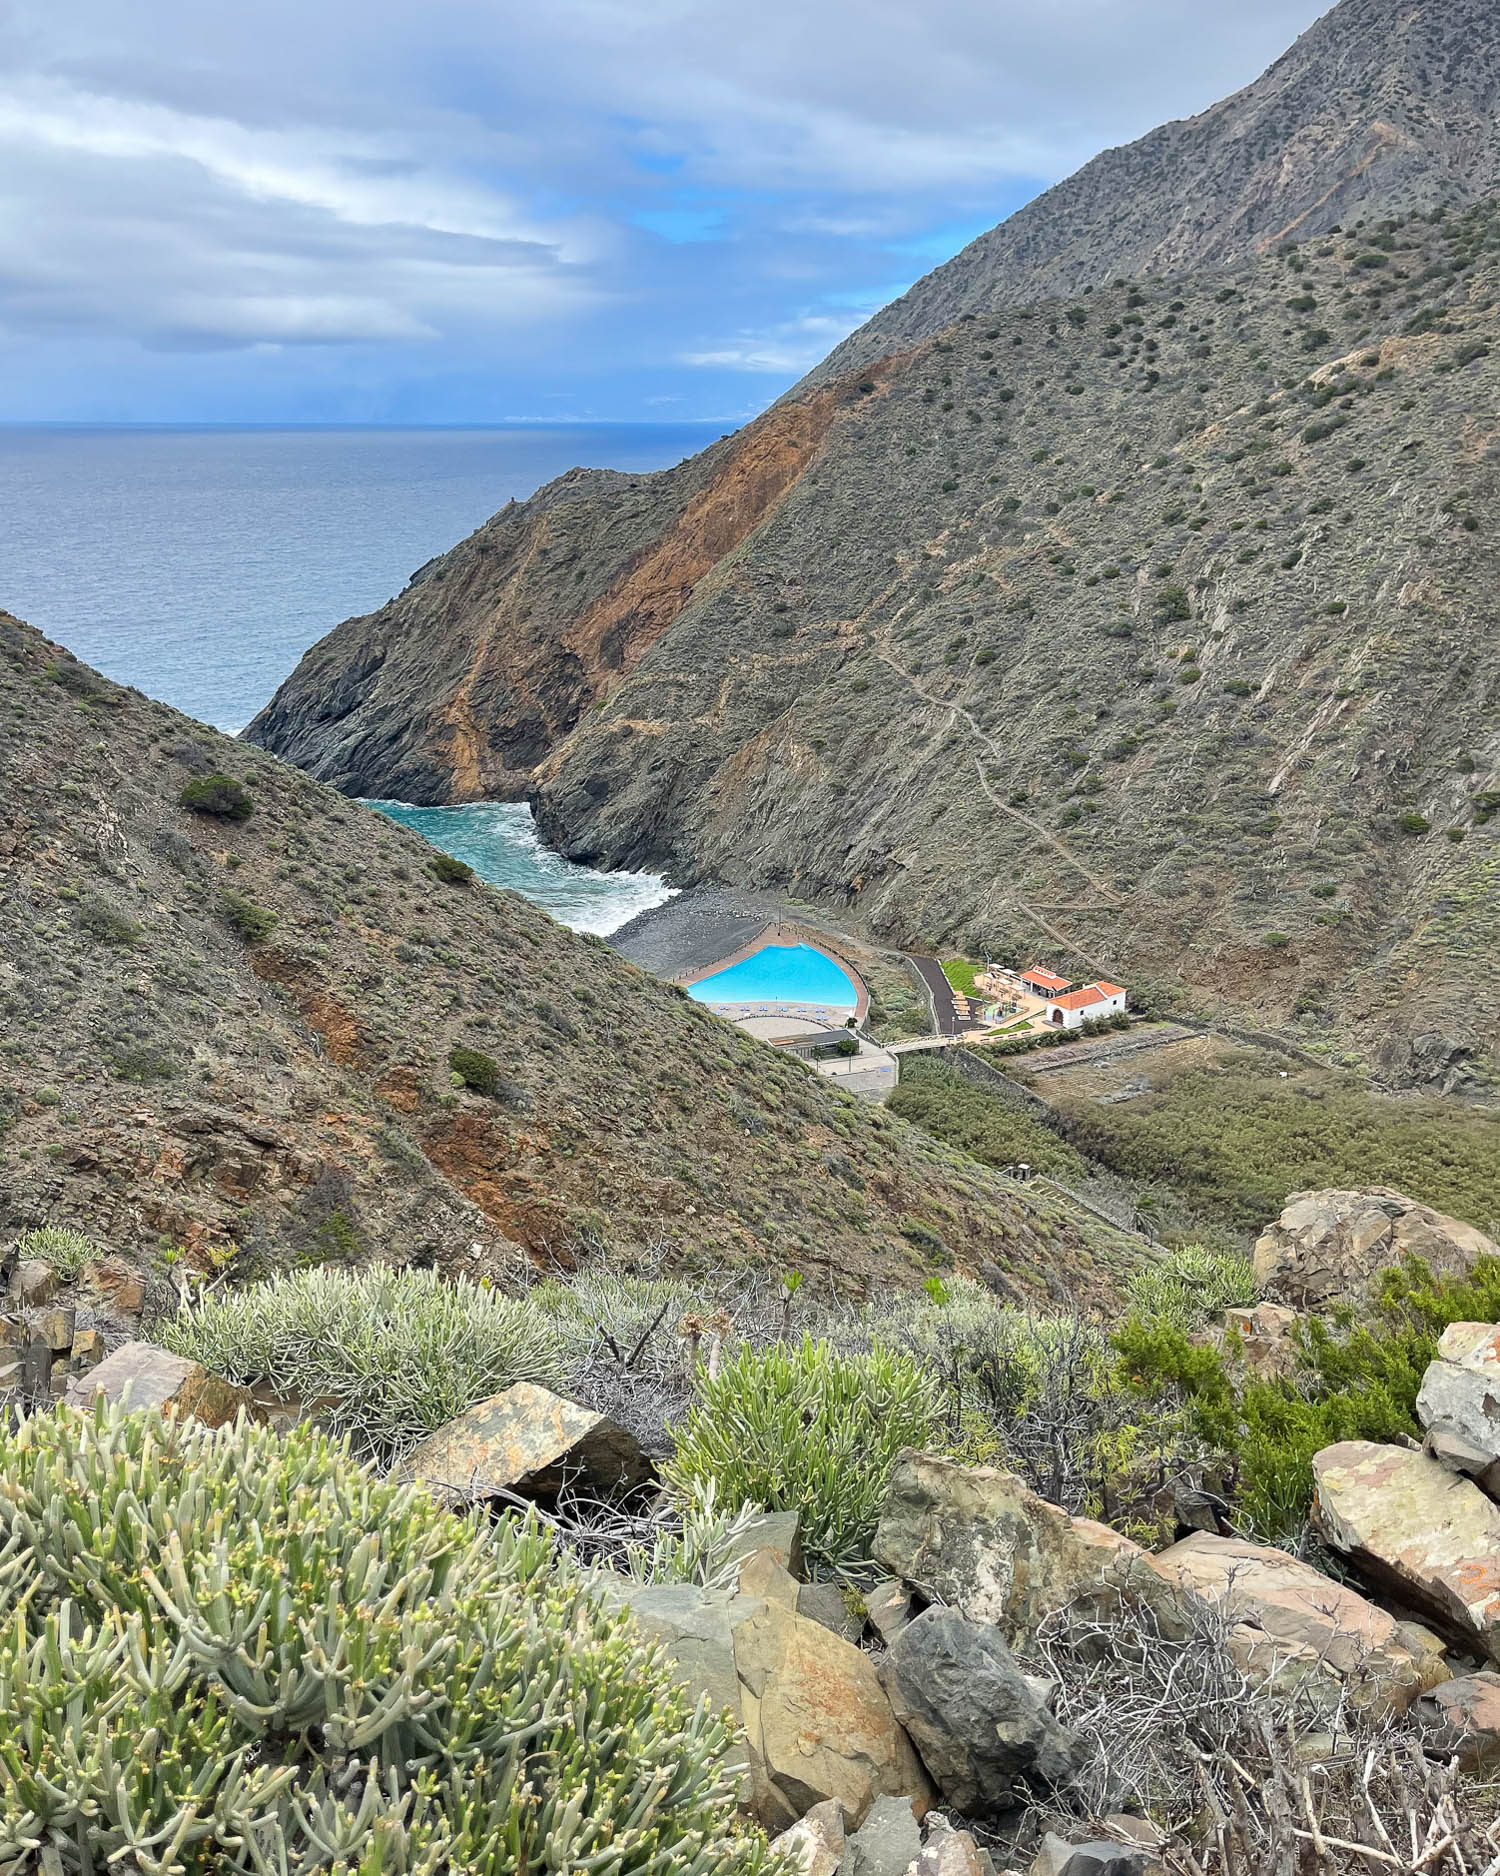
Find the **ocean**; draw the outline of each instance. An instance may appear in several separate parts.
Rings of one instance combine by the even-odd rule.
[[[62,643],[92,666],[221,729],[237,733],[269,697],[306,648],[339,621],[382,605],[419,565],[463,538],[497,509],[577,464],[642,472],[676,463],[719,435],[717,425],[556,425],[460,429],[0,426],[0,605]],[[659,881],[638,875],[601,875],[570,865],[540,846],[524,807],[457,810],[421,829],[495,881],[528,893],[563,922],[604,932],[666,895]]]

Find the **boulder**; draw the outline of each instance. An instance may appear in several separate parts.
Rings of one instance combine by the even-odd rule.
[[[621,1581],[606,1587],[608,1600],[631,1611],[639,1628],[661,1645],[672,1672],[695,1698],[706,1696],[714,1709],[728,1709],[740,1725],[749,1761],[741,1799],[768,1831],[782,1832],[817,1805],[836,1799],[850,1827],[860,1826],[879,1795],[899,1796],[925,1812],[933,1793],[910,1742],[897,1723],[871,1658],[795,1609],[796,1583],[771,1555],[746,1562],[740,1591],[703,1589],[689,1584],[644,1585]]]
[[[849,1642],[856,1643],[861,1639],[865,1625],[865,1615],[858,1601],[852,1606],[843,1586],[835,1581],[799,1585],[795,1606],[799,1614],[822,1625]]]
[[[445,1500],[464,1504],[515,1493],[530,1498],[553,1498],[566,1482],[606,1496],[641,1485],[653,1475],[651,1462],[631,1433],[608,1418],[529,1383],[520,1383],[477,1404],[422,1442],[406,1460],[406,1474]]]
[[[890,1578],[876,1585],[864,1598],[868,1623],[887,1646],[915,1615],[913,1600],[904,1583],[899,1578]]]
[[[845,1834],[842,1806],[831,1800],[816,1806],[774,1840],[770,1847],[773,1855],[787,1857],[792,1876],[837,1876],[845,1854]]]
[[[1300,1319],[1297,1311],[1271,1302],[1262,1302],[1254,1306],[1225,1309],[1223,1317],[1225,1352],[1234,1356],[1256,1375],[1273,1378],[1291,1373],[1298,1364],[1299,1351],[1294,1332]]]
[[[1080,1768],[1084,1750],[1055,1719],[1016,1662],[998,1629],[969,1620],[953,1609],[930,1609],[910,1623],[896,1638],[881,1664],[881,1678],[896,1713],[945,1799],[966,1815],[992,1816],[1008,1810],[1037,1790],[1065,1786]]]
[[[145,1295],[145,1278],[140,1272],[113,1258],[90,1261],[82,1267],[76,1286],[80,1295],[123,1316],[138,1316],[144,1307]]]
[[[1255,1245],[1255,1274],[1269,1299],[1300,1310],[1319,1310],[1334,1302],[1368,1302],[1374,1278],[1380,1270],[1409,1256],[1422,1257],[1437,1275],[1464,1275],[1480,1255],[1500,1255],[1500,1247],[1475,1228],[1382,1186],[1350,1191],[1328,1190],[1293,1194],[1277,1221],[1268,1228]]]
[[[829,1631],[779,1603],[744,1598],[750,1605],[732,1619],[743,1731],[749,1747],[754,1793],[751,1808],[766,1828],[782,1828],[820,1802],[833,1797],[842,1804],[850,1826],[858,1828],[878,1795],[906,1796],[926,1810],[933,1792],[910,1740],[899,1725],[871,1658]]]
[[[875,1800],[859,1830],[847,1839],[839,1876],[904,1876],[921,1851],[921,1832],[911,1803],[907,1798],[883,1795]]]
[[[1093,1521],[1074,1517],[1037,1496],[1015,1474],[987,1468],[967,1468],[949,1460],[908,1450],[899,1457],[873,1543],[873,1555],[885,1567],[917,1587],[928,1600],[956,1607],[975,1621],[997,1624],[1010,1640],[1030,1632],[1050,1613],[1076,1603],[1113,1613],[1123,1592],[1140,1597],[1154,1609],[1166,1632],[1181,1632],[1184,1616],[1183,1596],[1153,1568],[1149,1553],[1123,1535]]]
[[[126,1343],[88,1371],[68,1377],[63,1397],[70,1406],[89,1409],[101,1394],[110,1404],[121,1402],[133,1409],[159,1409],[167,1413],[187,1415],[210,1427],[225,1425],[250,1406],[247,1392],[215,1376],[195,1362],[140,1341]]]
[[[1426,1450],[1450,1469],[1471,1476],[1490,1496],[1500,1498],[1500,1324],[1453,1323],[1443,1332],[1435,1359],[1426,1369],[1417,1400],[1417,1414],[1427,1433]]]
[[[954,1830],[945,1818],[939,1816],[931,1819],[925,1843],[908,1876],[993,1876],[993,1867],[987,1855],[980,1851],[971,1832]]]
[[[50,1264],[40,1259],[23,1259],[18,1264],[11,1278],[10,1288],[12,1298],[20,1307],[28,1309],[41,1307],[51,1302],[60,1287],[58,1276]]]
[[[1466,1770],[1488,1773],[1500,1767],[1500,1674],[1487,1671],[1447,1681],[1424,1695],[1415,1710],[1430,1750],[1444,1757],[1457,1756]]]
[[[745,1558],[762,1551],[770,1551],[782,1566],[799,1579],[803,1574],[803,1561],[800,1534],[800,1515],[793,1510],[765,1513],[751,1522],[731,1540],[726,1549],[728,1559]]]
[[[1314,1523],[1328,1545],[1347,1557],[1372,1584],[1426,1616],[1438,1632],[1458,1644],[1500,1661],[1500,1510],[1471,1480],[1451,1472],[1423,1452],[1353,1440],[1325,1449],[1314,1458]]]
[[[1140,1844],[1101,1839],[1074,1845],[1051,1833],[1047,1833],[1031,1867],[1030,1876],[1159,1876],[1165,1876],[1164,1867],[1154,1849]]]
[[[54,1356],[67,1353],[73,1345],[77,1313],[73,1308],[51,1307],[40,1312],[33,1321],[32,1330],[34,1336],[45,1343]]]
[[[1161,1573],[1234,1619],[1228,1638],[1230,1652],[1249,1678],[1263,1682],[1306,1682],[1309,1675],[1325,1678],[1331,1701],[1346,1698],[1359,1709],[1379,1714],[1404,1711],[1423,1690],[1447,1674],[1440,1660],[1411,1642],[1396,1619],[1347,1587],[1284,1551],[1199,1532],[1172,1546],[1153,1561]]]

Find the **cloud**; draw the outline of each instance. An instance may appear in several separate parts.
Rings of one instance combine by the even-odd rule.
[[[1094,152],[1245,83],[1320,10],[1320,0],[1263,0],[1254,8],[1208,8],[1189,0],[762,0],[754,12],[711,0],[259,0],[254,9],[176,0],[9,0],[0,15],[0,326],[7,361],[0,415],[300,416],[323,411],[478,417],[563,402],[620,417],[678,398],[685,415],[716,415],[776,394],[893,291]]]

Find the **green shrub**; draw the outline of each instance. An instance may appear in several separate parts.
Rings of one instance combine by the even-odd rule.
[[[376,1481],[323,1436],[305,1427],[284,1438],[248,1423],[211,1432],[188,1419],[101,1409],[93,1419],[65,1409],[0,1433],[0,1671],[7,1725],[0,1765],[0,1869],[13,1876],[38,1867],[73,1876],[130,1868],[168,1876],[338,1872],[351,1876],[512,1876],[516,1870],[607,1870],[614,1876],[754,1876],[769,1866],[764,1842],[737,1825],[730,1729],[705,1703],[693,1711],[662,1660],[534,1523],[508,1519],[496,1528],[444,1512],[423,1490]]]
[[[879,1346],[864,1354],[841,1354],[826,1342],[805,1337],[800,1345],[741,1350],[713,1379],[703,1378],[699,1398],[684,1422],[667,1476],[675,1490],[690,1495],[714,1482],[719,1503],[728,1508],[748,1502],[801,1513],[803,1546],[810,1560],[827,1565],[851,1564],[866,1557],[895,1459],[903,1447],[926,1445],[935,1426],[936,1400],[931,1381],[912,1360]]]
[[[108,1067],[118,1080],[144,1084],[152,1081],[172,1079],[178,1072],[178,1064],[174,1057],[164,1048],[145,1042],[124,1043],[113,1050],[107,1058]]]
[[[1279,931],[1270,931],[1263,936],[1262,943],[1265,948],[1276,950],[1287,948],[1291,942],[1290,935]]]
[[[1141,1266],[1128,1280],[1127,1291],[1135,1310],[1149,1319],[1167,1321],[1190,1329],[1216,1316],[1224,1309],[1254,1303],[1258,1291],[1251,1259],[1241,1253],[1198,1244],[1188,1244],[1172,1249],[1161,1261]]]
[[[888,1103],[888,1110],[921,1127],[941,1141],[997,1168],[1025,1161],[1036,1170],[1066,1178],[1082,1178],[1088,1169],[1080,1155],[1030,1112],[962,1075],[958,1070],[928,1055],[915,1053],[904,1058],[901,1078]]]
[[[1398,819],[1397,825],[1401,832],[1410,836],[1418,836],[1430,831],[1431,822],[1418,812],[1413,811],[1402,814]]]
[[[240,1386],[263,1381],[278,1392],[329,1402],[320,1417],[334,1433],[349,1437],[356,1456],[391,1465],[427,1435],[489,1395],[522,1380],[561,1386],[570,1358],[554,1327],[533,1304],[466,1281],[449,1282],[435,1272],[374,1266],[354,1271],[326,1267],[303,1270],[226,1294],[164,1322],[156,1333],[161,1344]]]
[[[474,869],[462,860],[446,852],[437,852],[427,863],[428,870],[437,880],[445,884],[468,885],[474,877]]]
[[[277,922],[278,914],[259,906],[243,895],[232,891],[225,891],[220,896],[220,905],[227,923],[247,944],[258,943],[269,937]]]
[[[123,947],[134,946],[142,936],[142,928],[138,923],[101,900],[89,898],[80,905],[78,914],[79,922],[83,929],[103,942]]]
[[[478,1093],[494,1096],[500,1092],[504,1080],[498,1063],[488,1055],[464,1045],[454,1045],[449,1052],[449,1068],[460,1084]]]
[[[36,1259],[46,1262],[63,1281],[72,1281],[80,1274],[85,1264],[102,1256],[100,1249],[86,1234],[66,1228],[44,1227],[22,1234],[14,1248],[19,1259]]]
[[[221,772],[215,772],[207,776],[192,779],[182,789],[178,801],[183,808],[205,816],[240,822],[247,820],[253,812],[253,798],[241,783]]]

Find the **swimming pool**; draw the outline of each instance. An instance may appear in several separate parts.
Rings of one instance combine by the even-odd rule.
[[[692,999],[714,1006],[758,1004],[793,1005],[854,1013],[859,1001],[859,986],[835,960],[808,944],[769,944],[721,971],[686,987]]]

